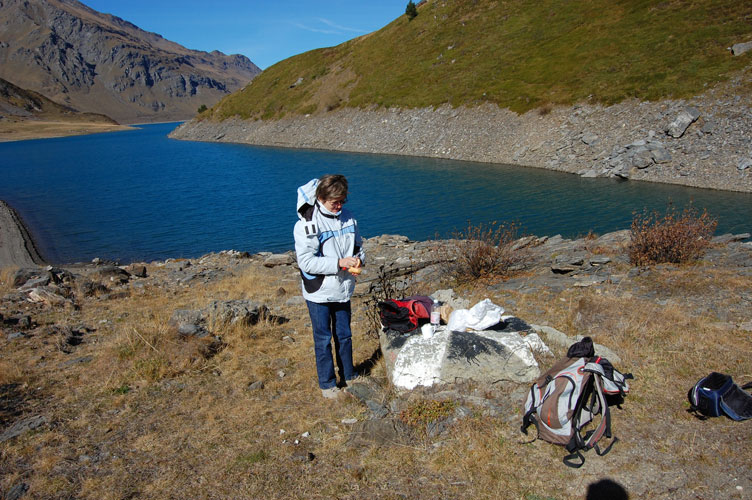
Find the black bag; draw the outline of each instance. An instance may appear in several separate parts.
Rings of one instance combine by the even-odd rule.
[[[378,303],[380,317],[382,325],[386,328],[394,330],[403,333],[407,333],[416,329],[418,325],[410,311],[407,307],[401,306],[395,301],[390,299]]]
[[[752,418],[752,396],[743,389],[752,388],[752,382],[748,383],[741,387],[735,384],[731,376],[712,371],[708,376],[702,378],[689,390],[688,395],[690,406],[690,411],[698,413],[706,417],[717,417],[725,414],[734,420],[739,421]]]

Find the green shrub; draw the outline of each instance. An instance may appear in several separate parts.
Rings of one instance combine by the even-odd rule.
[[[662,263],[684,263],[700,259],[708,245],[717,225],[717,221],[705,211],[700,215],[693,207],[686,208],[683,212],[678,213],[675,207],[670,206],[664,215],[656,211],[649,213],[645,211],[634,216],[631,226],[631,242],[629,248],[629,258],[631,263],[638,266]]]
[[[466,231],[453,234],[454,238],[446,249],[449,274],[459,283],[477,280],[482,278],[499,277],[504,278],[508,277],[515,271],[521,268],[527,260],[529,254],[523,249],[516,249],[513,244],[518,238],[518,229],[516,224],[500,224],[493,222],[489,224],[473,225],[469,223]]]
[[[197,109],[198,114],[200,114],[208,110],[207,106],[205,104],[203,104]]]
[[[399,419],[406,424],[417,431],[422,437],[426,436],[429,424],[449,418],[457,407],[458,403],[454,401],[419,400],[409,404],[407,409],[401,411],[399,415]]]
[[[406,8],[405,13],[409,20],[413,19],[418,15],[417,8],[415,4],[412,0],[410,0],[407,5]]]

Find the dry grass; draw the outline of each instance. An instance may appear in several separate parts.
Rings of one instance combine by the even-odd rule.
[[[617,368],[636,374],[624,409],[614,411],[612,427],[621,440],[606,458],[589,454],[585,468],[575,472],[559,464],[564,450],[520,435],[518,418],[489,418],[477,410],[434,438],[418,433],[412,441],[353,446],[346,418],[366,419],[369,413],[353,399],[330,404],[319,396],[312,356],[313,348],[305,305],[284,305],[288,297],[298,294],[297,277],[258,266],[220,282],[168,292],[151,286],[124,298],[96,302],[67,317],[65,312],[49,312],[48,321],[94,324],[98,327],[72,355],[57,351],[50,339],[38,334],[24,342],[8,343],[0,358],[0,385],[17,384],[12,402],[22,415],[45,414],[50,424],[0,444],[0,492],[20,482],[28,483],[31,498],[119,499],[124,498],[542,498],[581,499],[588,484],[604,477],[631,482],[630,496],[646,495],[663,470],[668,476],[692,468],[697,495],[708,499],[719,492],[711,489],[719,458],[731,468],[752,463],[752,452],[727,438],[734,435],[748,442],[751,428],[719,419],[704,423],[686,414],[686,389],[712,369],[732,374],[740,381],[752,379],[752,340],[747,333],[722,328],[713,314],[694,314],[695,303],[679,299],[680,290],[690,290],[701,304],[722,289],[730,301],[749,289],[749,279],[698,266],[692,273],[687,269],[657,271],[644,280],[640,293],[625,294],[618,284],[599,290],[571,289],[559,294],[505,292],[491,298],[525,320],[553,326],[570,334],[590,335],[622,356]],[[226,346],[212,357],[203,357],[200,342],[179,340],[167,322],[174,309],[202,307],[215,300],[250,299],[269,304],[273,313],[290,319],[284,324],[268,320],[253,326],[215,326]],[[404,415],[421,424],[449,410],[441,405],[411,400]],[[370,358],[378,345],[356,321],[354,342],[356,363]],[[394,397],[380,361],[369,375],[384,389],[385,404]],[[662,306],[649,296],[653,292],[676,298]],[[480,299],[487,293],[484,289],[468,289],[465,296]],[[250,382],[264,381],[264,390],[249,390]],[[91,362],[66,363],[89,354]],[[500,388],[482,389],[501,396]]]
[[[12,290],[12,282],[14,274],[18,271],[18,267],[8,267],[4,268],[0,268],[0,295],[4,295],[8,293]]]

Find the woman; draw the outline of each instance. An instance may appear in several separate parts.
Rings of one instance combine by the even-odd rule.
[[[341,394],[337,384],[332,356],[331,341],[333,335],[342,386],[355,377],[352,358],[351,321],[351,306],[350,301],[355,285],[354,275],[359,274],[364,260],[357,223],[352,214],[343,207],[347,199],[348,183],[343,175],[326,175],[320,179],[314,179],[298,189],[298,211],[299,219],[294,228],[295,249],[302,278],[302,291],[307,304],[312,324],[318,381],[324,397],[333,399]]]

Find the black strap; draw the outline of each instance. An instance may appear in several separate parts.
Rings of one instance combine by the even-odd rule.
[[[572,452],[585,446],[583,438],[579,431],[580,419],[583,407],[587,407],[588,401],[593,395],[593,381],[594,373],[590,373],[581,390],[582,391],[573,412],[571,425],[573,430],[573,435],[566,447],[567,451]]]
[[[747,389],[752,389],[752,381],[743,385],[741,388],[746,390]]]
[[[580,468],[585,462],[585,458],[579,450],[575,450],[572,454],[568,455],[563,458],[563,463],[569,467],[574,468]],[[580,461],[579,463],[573,462],[576,457]]]
[[[533,385],[530,390],[530,394],[532,402],[530,410],[524,415],[521,428],[520,427],[521,432],[527,435],[527,429],[533,422],[532,414],[536,411],[534,392],[535,388],[535,385]]]
[[[597,455],[602,456],[607,454],[618,440],[618,438],[614,437],[607,447],[602,451],[601,450],[597,443],[595,444],[594,448],[596,452]]]

